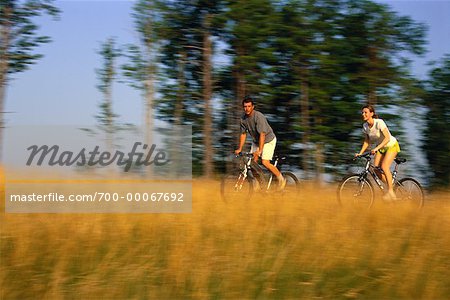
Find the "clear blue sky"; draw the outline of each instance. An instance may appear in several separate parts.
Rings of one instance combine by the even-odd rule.
[[[94,70],[99,67],[100,60],[97,53],[100,43],[113,35],[120,44],[136,42],[137,38],[133,30],[133,22],[131,16],[132,1],[57,1],[56,5],[63,11],[59,21],[52,21],[49,17],[37,20],[41,27],[41,33],[52,37],[53,42],[40,48],[39,52],[46,56],[28,71],[15,75],[7,90],[6,111],[11,112],[7,114],[7,125],[20,124],[59,124],[88,125],[94,123],[94,119],[101,96],[96,88],[97,80]],[[422,58],[414,57],[413,73],[421,78],[425,78],[428,68],[425,63],[441,58],[445,53],[450,53],[450,1],[395,1],[379,0],[379,2],[386,3],[401,15],[407,15],[418,21],[425,23],[429,28],[427,39],[429,52]],[[142,101],[139,93],[123,84],[116,84],[113,91],[115,109],[121,116],[122,121],[141,125],[142,118],[141,107]]]

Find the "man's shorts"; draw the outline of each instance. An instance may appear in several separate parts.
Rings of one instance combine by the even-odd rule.
[[[400,152],[400,147],[398,142],[398,140],[395,144],[389,147],[383,147],[383,148],[378,150],[378,151],[380,154],[384,154],[388,152],[398,152],[396,153]]]
[[[276,144],[276,138],[273,139],[273,140],[269,142],[264,144],[263,151],[261,157],[264,160],[272,160],[273,157]],[[250,152],[253,153],[259,149],[259,147],[257,144],[253,143],[252,142],[252,146]]]

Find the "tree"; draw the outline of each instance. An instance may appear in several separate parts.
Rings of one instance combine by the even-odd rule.
[[[398,15],[386,5],[367,0],[360,0],[352,1],[345,1],[346,11],[345,17],[342,23],[343,29],[343,36],[347,41],[349,56],[346,65],[352,75],[349,79],[355,86],[361,88],[359,92],[367,98],[367,102],[373,105],[383,104],[383,99],[378,99],[380,94],[389,94],[384,91],[392,88],[392,86],[401,82],[401,78],[405,75],[403,67],[408,61],[406,54],[422,55],[425,51],[425,33],[426,29],[423,24],[413,21],[410,17]],[[384,99],[392,100],[385,97]]]
[[[430,183],[432,188],[444,188],[449,186],[450,180],[450,166],[448,162],[450,161],[450,130],[449,126],[450,122],[450,54],[446,54],[439,62],[435,64],[429,75],[430,79],[426,83],[425,87],[426,93],[424,99],[424,104],[427,109],[425,117],[424,142],[422,148],[426,155],[429,164],[433,173],[432,179]]]
[[[325,159],[329,160],[328,152],[332,151],[334,139],[333,132],[337,129],[352,124],[348,122],[332,123],[330,119],[334,118],[336,114],[331,112],[337,108],[340,114],[342,102],[352,102],[351,98],[345,97],[345,81],[342,81],[345,43],[342,38],[342,27],[340,23],[343,17],[343,1],[313,0],[301,2],[293,0],[285,2],[281,9],[281,22],[277,29],[277,52],[278,69],[282,70],[281,75],[274,79],[272,85],[276,93],[276,103],[286,106],[277,110],[277,115],[282,116],[283,129],[288,124],[292,124],[288,129],[287,134],[280,137],[288,148],[296,147],[301,150],[300,162],[305,176],[309,178],[309,173],[315,174],[316,180],[320,181],[324,171]],[[346,131],[351,131],[351,126]]]
[[[207,178],[211,178],[214,172],[213,126],[212,99],[214,91],[213,65],[212,60],[214,49],[213,39],[220,31],[221,25],[221,16],[225,8],[223,0],[200,0],[195,3],[196,8],[194,13],[198,17],[197,22],[198,26],[194,27],[195,33],[194,33],[200,46],[201,54],[201,77],[199,78],[201,83],[203,104],[202,106],[203,120],[203,145],[204,149],[203,170],[203,175]]]
[[[272,68],[274,58],[272,41],[275,33],[275,26],[278,22],[278,16],[271,2],[267,0],[231,1],[227,2],[227,8],[223,16],[226,20],[225,26],[219,35],[228,46],[226,53],[230,58],[231,64],[222,70],[220,80],[222,87],[219,92],[223,98],[222,130],[226,133],[221,141],[222,145],[219,152],[224,156],[237,147],[239,140],[239,120],[242,115],[242,101],[245,95],[252,95],[256,101],[257,109],[267,112],[271,105],[271,92],[268,79]]]
[[[286,1],[282,8],[282,21],[279,27],[277,57],[281,67],[288,74],[276,80],[273,85],[280,96],[275,103],[281,103],[282,99],[297,99],[294,108],[298,107],[300,113],[293,116],[298,122],[293,132],[301,132],[302,155],[304,170],[313,167],[317,180],[323,172],[336,172],[335,166],[344,165],[344,156],[354,147],[356,138],[352,133],[360,126],[355,112],[366,100],[371,103],[385,104],[404,103],[398,100],[399,94],[392,91],[402,91],[409,82],[405,78],[409,76],[404,57],[405,53],[421,54],[424,50],[424,26],[389,10],[387,6],[365,0],[349,1],[319,0],[297,1]],[[323,165],[329,165],[328,169],[324,169]]]
[[[191,40],[192,36],[189,32],[189,28],[191,28],[193,15],[192,6],[185,1],[173,1],[162,4],[161,8],[163,12],[161,28],[158,34],[163,41],[161,48],[162,77],[163,75],[165,80],[161,80],[160,91],[162,96],[157,103],[156,109],[159,117],[175,125],[192,124],[193,120],[188,109],[183,109],[194,105],[190,105],[193,92],[189,84],[189,73],[195,64],[192,61],[193,49],[189,46],[192,42]]]
[[[170,122],[193,125],[193,150],[194,172],[210,174],[219,154],[226,154],[235,145],[238,119],[242,112],[241,101],[245,94],[251,94],[257,98],[258,108],[267,114],[279,140],[277,150],[295,157],[300,162],[319,179],[324,172],[336,172],[344,163],[345,155],[355,148],[360,125],[356,112],[367,99],[378,104],[406,103],[398,97],[411,97],[405,91],[413,84],[407,66],[404,53],[420,54],[423,50],[424,27],[408,18],[398,16],[383,5],[368,0],[290,0],[282,1],[260,0],[237,1],[233,0],[211,1],[163,1],[159,9],[160,25],[157,31],[160,66],[164,79],[158,85],[161,97],[155,102],[158,116]],[[227,62],[219,67],[214,62],[216,50],[223,50]],[[216,138],[212,133],[212,127],[223,131],[223,137]],[[221,102],[213,106],[213,97],[220,97]],[[220,114],[215,116],[213,107],[220,109]],[[145,65],[141,64],[139,70],[145,69]]]
[[[128,80],[131,86],[142,91],[144,100],[143,106],[144,118],[145,144],[151,144],[152,138],[154,116],[153,111],[155,103],[156,95],[157,67],[158,53],[158,30],[160,17],[159,14],[159,2],[156,0],[140,0],[135,3],[133,14],[136,30],[139,36],[139,45],[128,45],[128,53],[125,53],[129,60],[123,67],[124,75]]]
[[[157,103],[157,109],[159,116],[165,120],[179,124],[193,125],[193,160],[196,162],[194,172],[201,173],[209,178],[214,172],[213,121],[213,115],[212,104],[214,92],[214,78],[213,57],[215,49],[214,40],[221,27],[220,18],[223,7],[223,1],[174,1],[166,2],[160,7],[162,25],[158,31],[161,44],[161,67],[166,78],[161,84],[161,98]]]
[[[3,139],[4,117],[4,112],[6,93],[6,88],[11,78],[11,74],[22,72],[28,70],[30,66],[43,56],[34,52],[39,45],[50,42],[49,36],[42,36],[37,33],[39,28],[35,21],[35,17],[47,14],[56,18],[60,12],[53,4],[53,0],[30,0],[26,1],[4,0],[0,0],[0,160]]]
[[[118,116],[113,112],[112,97],[112,87],[117,73],[116,68],[116,60],[120,53],[119,49],[117,49],[114,38],[109,38],[108,40],[101,44],[101,48],[98,53],[101,57],[103,61],[102,63],[102,67],[96,70],[97,75],[100,83],[97,86],[98,90],[102,93],[103,99],[99,105],[100,111],[96,118],[99,122],[100,128],[106,135],[107,150],[112,151],[113,145],[113,135],[117,128],[116,127],[115,120]]]

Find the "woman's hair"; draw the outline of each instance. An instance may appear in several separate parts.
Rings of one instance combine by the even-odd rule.
[[[375,112],[375,108],[371,105],[367,105],[363,106],[361,110],[365,109],[366,108],[371,112],[373,113],[373,118],[374,118],[378,119],[379,117]]]

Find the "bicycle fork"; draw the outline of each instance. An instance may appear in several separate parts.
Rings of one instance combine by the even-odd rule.
[[[252,160],[249,160],[244,167],[244,168],[240,173],[235,185],[234,188],[235,191],[239,191],[241,190],[244,183],[248,176],[248,170],[250,169],[251,161]]]
[[[366,175],[367,174],[360,176],[358,181],[359,181],[360,185],[359,183],[359,190],[352,196],[356,197],[359,197],[362,193],[364,188]]]
[[[235,191],[239,191],[241,190],[244,183],[247,177],[247,171],[243,171],[245,172],[240,173],[235,185],[234,188]]]

